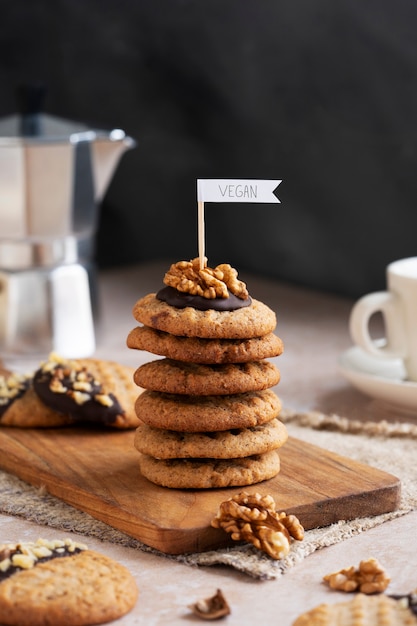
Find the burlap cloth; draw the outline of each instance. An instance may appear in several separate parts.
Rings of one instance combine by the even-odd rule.
[[[336,415],[328,416],[318,413],[305,413],[301,414],[286,410],[281,414],[281,418],[287,425],[290,435],[388,472],[398,477],[403,485],[400,507],[394,512],[378,516],[339,522],[326,528],[316,529],[306,532],[303,542],[293,542],[289,556],[277,562],[249,545],[237,545],[230,548],[202,553],[178,556],[167,556],[118,531],[86,514],[75,509],[42,490],[32,487],[15,477],[0,471],[0,511],[5,514],[19,516],[43,525],[66,531],[72,531],[143,551],[159,554],[162,558],[173,559],[194,566],[227,565],[258,579],[269,579],[278,578],[294,565],[315,551],[342,541],[387,521],[406,514],[417,508],[417,474],[416,451],[417,425],[411,423],[365,422],[349,420]]]

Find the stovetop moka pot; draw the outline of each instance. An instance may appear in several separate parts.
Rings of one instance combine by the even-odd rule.
[[[58,118],[42,113],[43,87],[30,86],[19,89],[19,113],[0,119],[0,358],[33,357],[55,351],[68,358],[79,358],[91,355],[95,349],[94,295],[96,290],[92,260],[99,213],[99,205],[123,153],[135,145],[135,141],[119,129],[108,131],[89,128],[79,123]]]

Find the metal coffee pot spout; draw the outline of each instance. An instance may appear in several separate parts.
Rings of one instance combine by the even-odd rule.
[[[99,206],[121,158],[125,151],[135,146],[135,141],[120,129],[102,130],[42,113],[43,91],[32,86],[19,91],[19,113],[0,119],[0,359],[6,353],[43,353],[54,350],[69,358],[88,356],[95,350],[94,320],[94,241],[98,223]]]
[[[135,141],[130,137],[125,135],[124,131],[118,129],[114,129],[105,137],[101,136],[96,138],[92,143],[92,155],[95,199],[96,203],[100,203],[112,178],[120,159],[125,152],[136,145]]]

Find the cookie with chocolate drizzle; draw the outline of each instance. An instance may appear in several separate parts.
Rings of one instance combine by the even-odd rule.
[[[138,591],[135,580],[127,568],[107,556],[91,550],[84,544],[77,543],[69,539],[63,540],[39,540],[32,542],[0,545],[0,618],[3,626],[85,626],[104,623],[117,619],[130,611],[137,601]]]
[[[114,362],[94,359],[66,360],[53,353],[42,363],[25,391],[12,403],[6,409],[0,419],[0,425],[24,427],[53,427],[84,423],[121,428],[135,428],[139,422],[134,410],[134,402],[137,396],[137,390],[133,382],[133,369],[118,364]]]

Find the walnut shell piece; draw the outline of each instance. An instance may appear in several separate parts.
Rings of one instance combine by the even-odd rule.
[[[376,559],[371,557],[367,560],[361,561],[357,569],[353,566],[325,575],[322,579],[328,584],[331,589],[348,592],[352,592],[357,591],[366,594],[382,593],[388,586],[390,582],[390,578],[382,566]]]
[[[276,511],[276,505],[271,495],[252,494],[242,492],[221,503],[216,517],[210,523],[215,528],[221,528],[230,534],[233,540],[249,542],[256,548],[267,553],[272,558],[278,560],[283,558],[289,553],[291,538],[301,541],[304,537],[304,530],[296,516]]]
[[[188,607],[193,611],[193,613],[202,619],[209,620],[213,620],[222,618],[230,614],[231,612],[230,608],[221,590],[218,588],[215,595],[207,599],[198,601]]]

